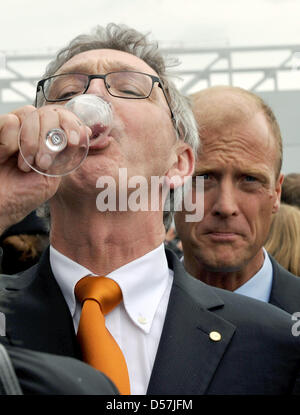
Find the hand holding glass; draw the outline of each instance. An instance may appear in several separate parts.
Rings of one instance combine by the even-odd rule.
[[[81,135],[68,136],[63,128],[58,127],[50,129],[44,136],[37,134],[34,142],[30,141],[34,135],[34,130],[30,135],[30,131],[37,123],[37,109],[27,117],[20,130],[19,139],[19,146],[20,152],[25,161],[32,169],[41,174],[54,177],[66,175],[78,168],[87,156],[89,149],[89,136],[86,129],[81,129]],[[76,115],[84,126],[90,127],[93,136],[100,140],[102,136],[108,135],[112,126],[113,117],[110,104],[99,97],[91,94],[85,95],[78,95],[66,103],[64,107]]]
[[[111,106],[97,95],[88,94],[91,82],[98,81],[103,82],[106,91],[102,92],[118,98],[140,100],[149,98],[155,85],[161,89],[164,95],[170,111],[171,119],[174,119],[169,101],[161,81],[157,76],[141,72],[126,70],[122,70],[102,74],[64,73],[51,76],[38,82],[37,89],[37,95],[42,92],[42,100],[51,103],[57,103],[68,101],[65,107],[77,115],[82,122],[91,129],[93,138],[109,135],[113,119]],[[61,126],[55,127],[46,130],[33,146],[28,144],[29,129],[20,132],[19,143],[20,152],[28,165],[39,173],[51,176],[59,176],[67,174],[73,171],[80,165],[87,155],[89,147],[89,138],[80,136],[79,144],[72,136],[67,137]],[[41,155],[46,155],[46,163],[41,162]],[[32,113],[32,125],[35,125],[33,117],[37,116]]]

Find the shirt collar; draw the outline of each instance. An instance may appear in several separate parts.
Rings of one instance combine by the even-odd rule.
[[[167,287],[170,276],[163,242],[160,246],[141,257],[123,266],[107,275],[118,283],[122,291],[125,310],[135,325],[145,332],[149,333],[156,312],[159,304]],[[57,251],[54,247],[50,246],[50,262],[53,273],[60,287],[71,312],[72,316],[74,316],[76,305],[74,290],[76,283],[82,278],[87,275],[95,275],[92,271],[84,267]]]
[[[272,286],[273,274],[273,269],[272,264],[265,248],[263,248],[264,256],[264,261],[263,265],[259,271],[251,278],[244,284],[234,291],[236,293],[248,296],[265,302],[269,302],[270,295]]]

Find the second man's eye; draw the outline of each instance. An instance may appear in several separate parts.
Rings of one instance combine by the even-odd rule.
[[[205,173],[203,174],[199,173],[194,176],[193,177],[194,181],[196,178],[196,177],[203,178],[203,180],[207,180],[211,178],[211,174],[207,173]]]
[[[245,176],[245,181],[248,182],[254,182],[258,180],[253,176],[249,175],[248,175]]]
[[[192,177],[193,183],[196,183],[196,179],[199,178],[203,180],[204,182],[208,182],[212,177],[211,174],[207,173],[202,174],[200,173]]]

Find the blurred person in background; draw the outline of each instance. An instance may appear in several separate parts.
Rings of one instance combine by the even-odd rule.
[[[282,186],[282,190],[281,201],[284,203],[291,205],[296,206],[300,209],[300,173],[290,173],[285,176],[284,179]]]
[[[300,208],[282,203],[281,204],[280,208],[276,215],[273,216],[268,237],[264,246],[268,253],[283,267],[294,275],[300,276]]]
[[[174,222],[173,220],[170,226],[166,232],[165,242],[165,246],[170,249],[171,249],[176,253],[179,258],[181,258],[183,253],[182,250],[182,245],[180,240],[177,235]]]
[[[221,86],[206,89],[192,95],[193,108],[203,146],[199,149],[194,176],[201,176],[204,181],[204,218],[199,222],[185,222],[185,211],[175,213],[175,221],[177,233],[182,242],[185,268],[192,275],[205,283],[264,301],[277,306],[292,314],[300,309],[300,279],[290,274],[273,258],[266,252],[264,245],[270,229],[272,217],[277,214],[280,204],[281,187],[283,179],[281,171],[282,157],[282,141],[279,125],[270,107],[257,95],[237,87]]]
[[[48,220],[43,217],[39,217],[35,211],[33,211],[21,221],[7,229],[0,237],[0,269],[3,274],[14,274],[29,268],[38,262],[43,252],[49,244],[49,227]]]

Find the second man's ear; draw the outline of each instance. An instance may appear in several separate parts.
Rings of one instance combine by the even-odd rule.
[[[278,176],[280,177],[277,179],[275,187],[276,197],[274,201],[273,208],[272,212],[275,213],[279,210],[280,206],[281,193],[282,185],[284,179],[284,175],[282,173]]]

